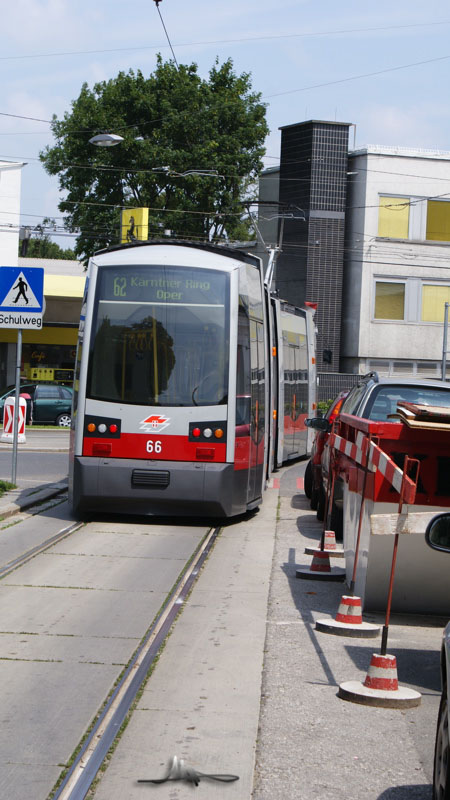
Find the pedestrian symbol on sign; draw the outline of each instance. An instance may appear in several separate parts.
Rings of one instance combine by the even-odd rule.
[[[18,300],[22,295],[24,299],[27,305],[28,305],[29,302],[24,289],[28,289],[28,284],[24,281],[22,277],[20,275],[17,285],[12,289],[19,289],[17,296],[14,301],[14,304],[17,304]]]
[[[15,276],[6,295],[0,304],[3,308],[8,307],[14,307],[16,308],[25,306],[31,309],[41,309],[42,303],[36,297],[29,283],[25,279],[23,271],[21,271],[20,274]]]

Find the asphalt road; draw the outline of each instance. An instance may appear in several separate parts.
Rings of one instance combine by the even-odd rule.
[[[61,481],[67,476],[68,472],[69,431],[56,429],[50,430],[36,428],[26,431],[26,442],[18,445],[16,477],[16,483],[21,489],[50,482]],[[12,474],[12,443],[0,442],[0,479],[10,481]]]

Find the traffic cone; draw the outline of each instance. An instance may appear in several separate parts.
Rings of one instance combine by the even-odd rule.
[[[338,696],[342,699],[361,704],[381,707],[396,708],[411,708],[421,704],[421,694],[414,690],[403,687],[399,687],[397,673],[396,657],[392,655],[385,655],[373,654],[369,668],[364,683],[352,681],[341,684],[338,691]]]
[[[380,633],[381,627],[374,624],[364,622],[362,618],[362,605],[360,597],[343,595],[339,607],[335,620],[317,620],[315,626],[316,630],[337,635],[365,638],[375,637]]]
[[[343,581],[345,577],[345,570],[335,567],[331,567],[330,562],[330,557],[329,552],[322,550],[318,550],[314,555],[310,567],[296,570],[296,578],[303,578],[319,580]]]
[[[344,557],[345,553],[343,548],[337,546],[336,541],[335,532],[330,530],[326,530],[323,535],[324,541],[323,550],[326,550],[331,556],[335,557],[340,558]],[[322,550],[322,548],[307,546],[304,553],[313,555]]]

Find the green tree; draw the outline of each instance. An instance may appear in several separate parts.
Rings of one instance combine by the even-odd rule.
[[[71,248],[63,249],[56,243],[51,241],[48,230],[56,230],[56,223],[54,219],[44,217],[42,224],[37,225],[30,233],[30,237],[26,241],[26,245],[25,249],[22,241],[19,242],[19,255],[26,255],[26,257],[55,259],[76,260],[76,254]]]
[[[199,77],[196,64],[176,66],[173,62],[163,62],[159,56],[155,71],[146,79],[141,72],[119,73],[116,78],[96,84],[91,91],[85,83],[70,113],[66,112],[62,121],[53,117],[52,128],[57,143],[40,154],[47,173],[59,176],[59,185],[65,196],[58,206],[65,215],[66,228],[79,233],[75,249],[76,255],[86,258],[95,250],[119,242],[120,210],[124,207],[149,207],[149,238],[155,237],[165,228],[180,237],[212,240],[242,238],[251,227],[243,205],[262,166],[263,144],[268,131],[265,115],[266,109],[258,93],[252,92],[250,74],[235,75],[231,59],[219,65],[217,58],[207,81]],[[88,142],[92,135],[102,131],[118,133],[125,139],[120,145],[110,148],[95,147]],[[197,173],[216,170],[217,175]]]

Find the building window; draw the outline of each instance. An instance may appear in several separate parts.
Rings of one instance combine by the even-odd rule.
[[[427,213],[426,240],[450,242],[450,202],[442,201],[429,200],[427,204]]]
[[[422,284],[422,291],[421,321],[438,322],[442,323],[444,320],[444,311],[446,302],[450,303],[450,286],[442,285]]]
[[[396,375],[413,376],[419,379],[430,378],[441,378],[442,364],[437,362],[420,362],[406,361],[402,362],[390,360],[371,359],[360,365],[360,371],[366,372],[373,370],[377,371],[380,376],[391,377],[395,377]]]
[[[385,238],[408,239],[409,233],[409,221],[410,199],[404,197],[380,196],[379,201],[379,213],[378,236]]]
[[[393,375],[404,375],[402,374],[408,375],[413,374],[414,370],[414,363],[407,361],[393,361],[392,366],[392,371]]]
[[[375,290],[375,311],[374,315],[375,319],[394,320],[403,320],[405,308],[405,283],[387,282],[376,281]]]

